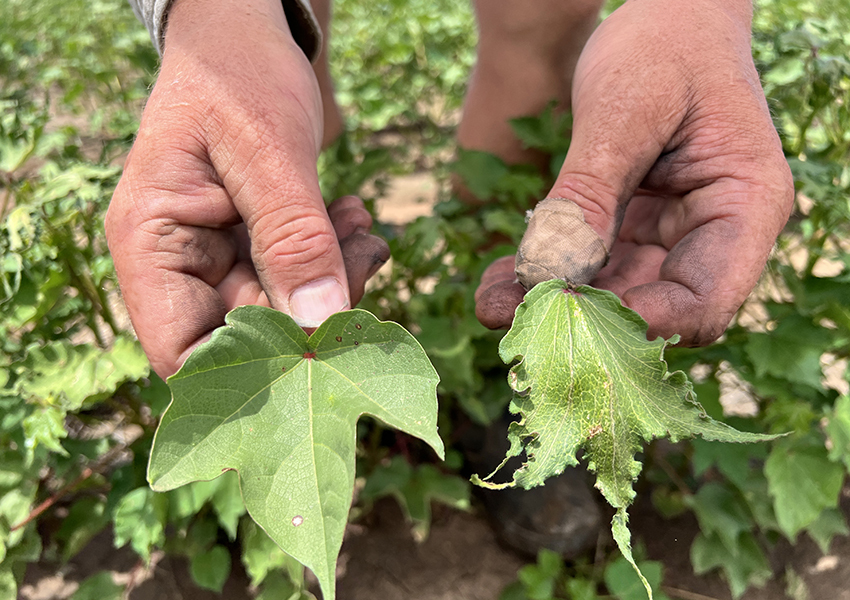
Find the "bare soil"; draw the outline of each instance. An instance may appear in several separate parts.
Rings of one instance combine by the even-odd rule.
[[[430,536],[422,543],[415,542],[396,503],[392,499],[379,502],[362,522],[350,525],[339,561],[337,596],[343,600],[497,600],[502,589],[516,578],[517,570],[529,560],[500,545],[481,511],[463,512],[436,506]],[[158,555],[147,569],[128,547],[114,550],[110,531],[96,538],[66,566],[44,561],[29,568],[19,600],[63,600],[70,597],[84,577],[103,570],[112,571],[114,580],[131,586],[127,600],[249,600],[248,579],[242,569],[235,548],[233,558],[234,570],[221,595],[195,587],[189,574],[186,560]],[[644,499],[635,506],[631,522],[635,536],[646,544],[649,557],[665,564],[664,590],[673,600],[733,600],[727,586],[716,572],[700,578],[692,573],[688,550],[699,528],[692,515],[664,521]],[[795,546],[779,542],[770,557],[777,576],[762,589],[748,590],[742,600],[780,600],[786,597],[786,573],[790,568],[803,580],[807,596],[798,595],[791,600],[850,600],[850,536],[835,539],[828,555],[822,555],[816,544],[803,535]],[[850,489],[845,490],[841,507],[850,518]]]

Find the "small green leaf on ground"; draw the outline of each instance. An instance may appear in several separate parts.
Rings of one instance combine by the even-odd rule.
[[[240,530],[242,553],[242,562],[250,578],[252,586],[265,585],[267,577],[271,577],[275,572],[282,571],[288,575],[287,581],[294,582],[303,582],[303,566],[290,556],[283,552],[277,544],[258,526],[253,521],[245,520]]]
[[[590,469],[598,474],[596,486],[617,511],[612,522],[613,536],[623,554],[637,571],[631,552],[627,510],[635,495],[632,485],[643,467],[634,457],[651,439],[667,437],[674,441],[698,435],[707,440],[734,442],[758,442],[776,437],[740,432],[707,416],[696,400],[692,385],[683,371],[669,372],[662,356],[668,340],[646,340],[647,323],[635,312],[622,306],[615,294],[585,286],[572,290],[560,279],[537,284],[517,309],[513,325],[500,344],[500,355],[505,362],[520,361],[510,370],[509,383],[515,393],[510,409],[522,419],[510,425],[508,435],[511,445],[506,459],[525,452],[528,460],[507,483],[495,484],[475,478],[475,483],[494,488],[520,486],[527,489],[543,484],[546,479],[578,464],[576,453],[583,448]],[[650,584],[641,576],[644,585],[651,598]]]
[[[772,577],[772,571],[764,554],[751,532],[744,532],[737,537],[735,546],[731,551],[717,535],[699,533],[691,546],[690,555],[695,574],[701,575],[716,568],[721,569],[730,587],[733,597],[737,599],[751,586],[761,587]]]
[[[228,550],[220,545],[214,545],[208,550],[192,556],[190,563],[190,573],[196,584],[200,587],[217,592],[221,591],[230,573],[231,567],[231,559]]]
[[[614,561],[607,566],[604,573],[604,580],[610,594],[618,600],[645,600],[648,595],[641,578],[626,559],[621,558]],[[654,597],[658,600],[669,600],[669,597],[660,591],[662,580],[662,566],[660,562],[654,561],[639,561],[640,570],[653,591]]]
[[[818,545],[823,554],[828,554],[832,539],[836,536],[847,536],[850,532],[844,514],[841,510],[837,508],[824,510],[817,519],[806,528],[807,532]]]
[[[228,534],[230,539],[234,540],[237,535],[237,529],[240,517],[245,513],[245,507],[242,498],[237,473],[229,472],[224,474],[216,480],[219,484],[211,499],[212,506],[218,518],[219,524]]]
[[[124,587],[114,582],[111,573],[107,572],[101,572],[87,578],[82,582],[77,590],[70,598],[70,600],[121,600],[124,592]]]
[[[829,452],[829,459],[835,461],[842,461],[849,472],[850,470],[850,396],[844,395],[837,400],[828,419],[825,429],[830,443]]]
[[[262,586],[262,590],[256,598],[256,600],[315,600],[315,597],[307,591],[301,589],[287,578],[281,572],[275,572],[270,574]]]
[[[164,495],[156,494],[150,489],[146,487],[141,487],[134,490],[123,497],[117,506],[114,518],[114,544],[117,549],[129,543],[134,551],[149,562],[153,547],[161,545],[165,539],[164,528],[167,517],[167,499]]]
[[[354,310],[330,316],[309,338],[289,316],[265,307],[245,306],[228,313],[225,326],[191,355],[179,372],[169,379],[174,399],[163,417],[153,445],[148,474],[153,490],[166,491],[193,481],[214,479],[229,469],[239,473],[243,498],[250,515],[284,551],[314,571],[327,600],[334,599],[335,567],[353,495],[356,422],[364,413],[426,441],[442,458],[444,446],[437,432],[436,373],[418,342],[398,324],[380,322],[367,311]]]
[[[765,464],[765,472],[769,485],[769,493],[773,499],[775,514],[781,530],[790,540],[794,540],[799,531],[815,522],[824,510],[837,507],[842,484],[845,476],[844,465],[829,461],[827,450],[823,445],[809,444],[800,445],[789,442],[775,445]]]
[[[596,583],[592,580],[580,578],[570,578],[566,584],[566,588],[569,600],[596,600],[598,599]]]
[[[730,487],[717,482],[710,482],[700,487],[697,493],[688,500],[689,505],[693,508],[700,525],[700,530],[708,535],[715,534],[731,553],[737,547],[739,534],[752,529],[753,523],[744,500]]]
[[[402,455],[397,455],[386,464],[379,465],[369,476],[359,497],[361,501],[370,502],[389,495],[394,496],[401,506],[407,520],[412,526],[414,536],[417,541],[424,541],[429,533],[431,517],[431,500],[436,501],[460,510],[470,510],[470,493],[468,481],[453,475],[440,472],[434,465],[426,464],[412,467]]]

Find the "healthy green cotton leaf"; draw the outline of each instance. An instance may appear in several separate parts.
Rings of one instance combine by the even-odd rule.
[[[837,536],[845,536],[850,534],[846,519],[840,508],[835,508],[822,511],[817,520],[810,524],[806,529],[807,533],[817,544],[823,554],[828,554],[832,540]]]
[[[117,584],[113,581],[111,572],[102,572],[91,576],[82,582],[76,592],[71,596],[70,600],[121,600],[125,591],[125,587]]]
[[[154,494],[151,490],[145,487],[140,487],[122,497],[117,506],[114,517],[114,544],[117,549],[129,543],[135,552],[146,561],[150,560],[152,549],[165,541],[165,526],[168,509],[166,496]]]
[[[751,442],[766,440],[771,436],[740,432],[708,417],[697,401],[690,382],[682,371],[670,373],[661,356],[668,342],[660,338],[650,342],[646,340],[647,325],[636,312],[623,307],[614,294],[585,286],[570,291],[564,281],[552,280],[535,286],[517,310],[513,325],[500,344],[500,355],[505,362],[520,361],[510,371],[509,382],[515,393],[510,409],[522,418],[510,426],[508,436],[511,443],[507,458],[526,452],[528,460],[506,484],[492,484],[475,479],[477,483],[494,488],[519,486],[529,489],[577,464],[576,453],[584,449],[589,468],[597,474],[596,486],[617,511],[612,522],[612,533],[625,558],[637,569],[631,554],[627,512],[635,494],[632,485],[643,467],[634,457],[651,439],[667,437],[674,441],[698,435],[710,441]],[[642,579],[651,599],[649,584]]]
[[[428,537],[431,521],[431,504],[433,500],[460,510],[470,510],[470,493],[468,481],[453,475],[442,473],[434,465],[425,464],[414,467],[401,455],[396,455],[389,463],[380,465],[370,474],[359,496],[360,501],[373,502],[379,498],[392,495],[396,498],[407,520],[411,524],[414,538],[418,541],[424,541]]]
[[[75,345],[67,341],[55,341],[42,346],[33,346],[28,349],[28,354],[23,364],[23,377],[19,385],[21,393],[26,396],[50,399],[63,398],[66,403],[63,407],[70,411],[78,410],[87,402],[93,402],[109,396],[125,381],[132,381],[147,375],[149,371],[149,362],[137,341],[118,337],[110,350],[104,350],[88,344]]]
[[[761,587],[771,578],[773,573],[761,547],[751,532],[744,532],[738,536],[735,548],[730,549],[715,534],[705,534],[701,532],[697,535],[690,549],[691,562],[695,573],[701,575],[719,567],[729,584],[733,599],[738,599],[750,586]]]
[[[333,599],[335,568],[352,499],[355,470],[356,422],[365,413],[427,442],[442,457],[444,447],[437,432],[436,373],[416,340],[396,323],[381,323],[367,311],[355,310],[333,315],[309,337],[289,316],[267,308],[250,306],[236,308],[226,317],[227,326],[216,331],[211,340],[194,351],[179,372],[168,380],[174,397],[156,433],[147,476],[154,490],[165,491],[193,481],[214,479],[226,470],[238,470],[243,498],[249,514],[282,549],[317,574],[326,599]]]
[[[764,471],[767,478],[777,520],[781,530],[793,542],[799,532],[817,520],[823,510],[837,507],[845,473],[843,465],[830,461],[825,446],[817,444],[776,444],[765,463]]]
[[[829,452],[829,459],[833,461],[842,461],[849,472],[850,470],[850,396],[845,395],[837,399],[828,419],[825,428],[830,443]]]
[[[194,555],[190,562],[190,573],[192,578],[199,587],[211,590],[220,593],[230,573],[231,567],[231,558],[227,549],[220,545],[214,545],[207,551]]]

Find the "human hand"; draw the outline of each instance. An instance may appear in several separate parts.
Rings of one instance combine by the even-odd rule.
[[[574,126],[571,146],[557,181],[548,195],[547,210],[535,212],[520,246],[516,270],[529,288],[540,281],[556,277],[613,291],[649,323],[648,337],[681,335],[683,345],[706,345],[719,337],[756,283],[774,243],[790,213],[794,198],[793,181],[771,120],[750,52],[750,3],[737,0],[630,0],[601,24],[584,48],[575,72],[572,96]],[[497,261],[486,271],[476,294],[476,314],[490,328],[508,327],[525,290],[516,280],[512,256]],[[580,209],[577,216],[563,213],[572,203]]]
[[[226,311],[243,304],[269,305],[293,316],[300,325],[314,328],[332,313],[354,306],[362,296],[364,283],[390,255],[385,242],[367,233],[372,221],[359,198],[341,197],[326,210],[318,185],[316,162],[322,136],[322,110],[317,83],[307,59],[293,41],[279,0],[176,0],[169,14],[161,72],[145,109],[140,129],[106,217],[107,237],[125,302],[138,337],[156,372],[164,378],[175,372],[193,349],[223,323]]]

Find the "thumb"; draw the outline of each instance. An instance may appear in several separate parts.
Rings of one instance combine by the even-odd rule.
[[[613,54],[591,56],[577,67],[573,101],[574,128],[570,147],[556,182],[547,196],[528,217],[528,227],[518,249],[516,273],[520,282],[528,289],[545,280],[558,277],[576,285],[588,283],[605,264],[620,227],[627,203],[673,136],[680,123],[687,104],[671,86],[657,86],[659,74],[651,66],[622,64],[630,59],[628,53]]]
[[[227,172],[236,176],[224,181],[228,190],[238,190],[232,195],[234,204],[247,226],[251,242],[251,255],[260,283],[272,307],[288,314],[302,327],[317,327],[333,313],[351,308],[350,294],[341,250],[319,188],[316,167],[316,138],[307,127],[299,127],[296,119],[276,125],[273,130],[286,132],[286,139],[280,142],[282,136],[259,135],[257,142],[246,156],[235,153],[231,155],[233,163]]]

